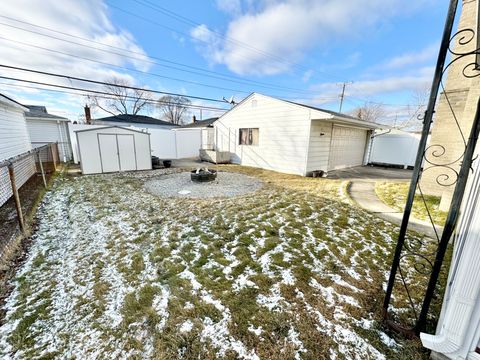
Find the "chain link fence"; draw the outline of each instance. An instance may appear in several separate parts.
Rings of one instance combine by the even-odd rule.
[[[26,231],[25,217],[32,211],[36,204],[39,195],[47,186],[49,179],[55,172],[60,159],[59,157],[58,144],[52,143],[37,147],[30,151],[18,155],[0,162],[0,258],[1,258],[15,238],[19,231],[24,232]]]

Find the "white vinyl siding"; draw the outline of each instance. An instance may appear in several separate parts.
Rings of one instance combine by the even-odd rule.
[[[230,152],[232,162],[238,164],[300,175],[304,175],[306,170],[306,160],[308,148],[310,125],[310,110],[299,106],[292,105],[276,99],[258,94],[254,94],[216,121],[214,125],[217,150]],[[239,128],[259,128],[258,146],[239,145]]]
[[[330,152],[330,148],[332,129],[333,123],[324,122],[319,120],[313,120],[312,122],[309,145],[309,150],[307,164],[307,172],[318,170],[322,170],[326,172],[328,168]]]
[[[10,107],[3,107],[0,103],[0,161],[28,151],[32,149],[31,143],[24,116],[24,111]]]
[[[334,125],[332,131],[332,136],[330,152],[329,170],[339,169],[363,165],[367,140],[367,131],[362,129]]]
[[[0,104],[0,160],[4,160],[26,152],[32,149],[23,110],[6,105]],[[14,169],[16,177],[17,187],[19,188],[34,174],[36,169],[34,160],[32,156],[14,163]],[[0,206],[4,204],[12,195],[9,176],[7,166],[0,168]]]
[[[27,117],[27,125],[33,147],[38,147],[48,143],[57,142],[59,151],[60,161],[68,161],[72,160],[72,153],[68,129],[68,123],[64,121],[58,122],[55,120],[45,120],[30,118]]]

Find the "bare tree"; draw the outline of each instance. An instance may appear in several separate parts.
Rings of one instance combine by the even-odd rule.
[[[356,108],[351,111],[351,115],[363,120],[371,122],[378,122],[388,114],[383,104],[370,102],[365,102],[363,106]]]
[[[180,96],[175,96],[167,95],[159,98],[157,105],[159,109],[163,114],[165,120],[178,125],[182,124],[186,122],[186,116],[188,112],[188,108],[191,102],[188,98]]]
[[[89,98],[91,105],[100,109],[113,115],[126,114],[131,114],[135,115],[150,106],[151,97],[149,92],[143,90],[127,88],[132,86],[127,80],[114,77],[104,82],[109,83],[104,86],[103,92],[109,93],[106,95],[90,95]]]
[[[412,98],[412,104],[407,107],[407,116],[405,120],[399,124],[398,124],[397,128],[402,129],[417,130],[421,129],[422,125],[422,117],[426,109],[430,93],[430,88],[428,84],[422,88],[418,89],[413,93]]]

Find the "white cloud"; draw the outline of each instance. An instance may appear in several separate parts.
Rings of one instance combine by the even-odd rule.
[[[216,36],[208,31],[207,25],[202,25],[192,30],[192,36],[203,43],[206,39],[206,32],[210,33],[210,40],[216,40],[207,45],[208,50],[202,53],[207,59],[211,56],[210,52],[215,48],[215,57],[209,61],[225,64],[231,71],[240,74],[275,74],[284,72],[290,69],[293,63],[301,60],[305,51],[314,46],[325,45],[358,36],[370,30],[372,26],[400,13],[407,11],[429,0],[421,0],[411,5],[399,0],[368,0],[344,2],[336,0],[264,0],[259,2],[254,9],[248,0],[240,5],[236,1],[234,7],[236,12],[244,4],[248,10],[237,16],[230,22],[225,33],[226,39]],[[216,3],[225,9],[225,1],[220,1]]]
[[[102,48],[100,45],[73,38],[2,18],[0,22],[9,24],[30,30],[69,40],[65,42],[6,26],[0,25],[1,36],[14,41],[0,40],[0,63],[50,72],[63,73],[78,77],[84,77],[102,81],[114,76],[126,79],[135,84],[135,79],[121,70],[113,69],[105,65],[80,59],[85,58],[124,67],[130,67],[144,71],[149,69],[150,65],[143,61],[128,58],[110,52],[121,53],[120,50],[104,47],[109,53],[78,45],[73,42],[81,43],[90,46]],[[117,27],[111,22],[106,4],[101,0],[86,0],[82,1],[70,0],[58,0],[32,1],[20,0],[12,2],[2,8],[2,15],[77,36],[139,53],[138,55],[128,54],[143,59],[148,58],[146,53],[136,42],[133,36],[127,31]],[[16,72],[0,68],[1,75],[59,84],[88,87],[86,83],[73,82],[63,79],[49,77],[21,72]],[[56,51],[74,55],[70,56],[23,45],[19,42],[31,44]],[[62,94],[55,97],[61,102]]]
[[[439,48],[438,42],[427,47],[422,50],[415,52],[406,53],[395,57],[389,60],[380,66],[381,68],[391,70],[395,70],[403,68],[414,65],[417,66],[428,61],[435,59],[438,54]]]

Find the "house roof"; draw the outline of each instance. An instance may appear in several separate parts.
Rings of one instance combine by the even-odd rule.
[[[147,116],[142,115],[123,114],[112,116],[96,119],[93,121],[103,121],[123,123],[149,124],[155,125],[159,125],[175,127],[178,125],[162,120]]]
[[[185,125],[182,125],[181,128],[188,128],[207,127],[213,127],[213,123],[217,120],[218,120],[218,117],[212,117],[214,118],[210,118],[203,120],[198,120],[189,124]]]
[[[5,95],[0,93],[0,102],[1,102],[19,109],[26,111],[28,110],[24,105]]]
[[[326,120],[350,125],[357,125],[357,126],[371,129],[382,128],[389,128],[389,126],[367,121],[345,114],[308,105],[287,100],[281,99],[258,93],[252,93],[237,104],[228,111],[222,115],[222,117],[234,110],[240,105],[246,101],[254,95],[258,95],[279,101],[306,108],[313,110],[318,112],[318,119],[314,115],[312,120]]]
[[[70,121],[67,118],[51,114],[49,114],[45,106],[33,105],[25,105],[25,107],[27,107],[29,111],[25,113],[25,117],[28,118],[46,119],[51,120]]]

